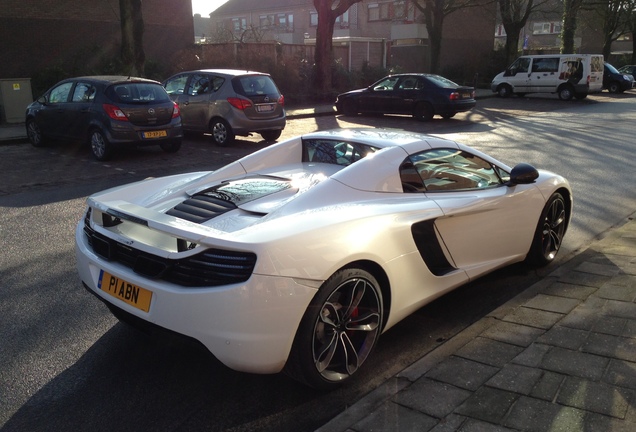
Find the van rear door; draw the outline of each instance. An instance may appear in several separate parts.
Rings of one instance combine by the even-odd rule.
[[[603,69],[604,59],[603,55],[590,55],[589,89],[589,93],[601,92],[603,85]]]

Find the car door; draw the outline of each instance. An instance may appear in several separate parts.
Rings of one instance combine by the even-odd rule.
[[[206,131],[208,128],[209,114],[209,107],[213,90],[212,77],[206,73],[192,73],[189,78],[186,85],[184,94],[180,96],[180,106],[183,125],[184,129],[198,131]]]
[[[70,107],[69,97],[74,83],[69,81],[60,84],[52,88],[45,97],[46,101],[42,105],[36,115],[36,121],[42,130],[43,134],[53,137],[65,137],[67,132],[68,115],[67,111]]]
[[[532,58],[528,57],[520,57],[504,72],[505,82],[509,83],[517,93],[529,92],[529,77],[531,68]]]
[[[398,114],[412,114],[417,101],[425,100],[429,100],[429,92],[426,87],[426,83],[423,78],[415,76],[403,76],[398,82],[396,86],[396,97],[392,99],[391,112]]]
[[[559,74],[560,58],[557,56],[554,57],[540,58],[534,58],[531,67],[531,72],[529,76],[529,87],[531,92],[555,92],[557,88],[557,84],[559,80]]]
[[[71,138],[80,139],[87,137],[89,125],[90,125],[93,113],[93,104],[97,90],[96,86],[88,82],[78,81],[73,88],[69,103],[65,113],[66,119],[66,135]]]
[[[362,112],[387,113],[395,113],[394,108],[397,104],[397,100],[399,97],[397,86],[398,81],[400,80],[400,76],[389,76],[377,82],[364,91],[361,95],[358,106]]]
[[[183,73],[169,78],[164,84],[166,91],[172,100],[179,106],[183,129],[191,131],[203,131],[207,130],[207,120],[204,121],[200,119],[197,122],[197,107],[200,107],[203,97],[196,99],[195,104],[191,106],[192,94],[199,90],[200,86],[196,85],[203,75],[199,74]],[[196,82],[193,77],[196,75]]]
[[[524,257],[530,248],[544,200],[542,195],[534,185],[506,185],[508,173],[477,156],[456,148],[430,150],[410,157],[423,181],[426,196],[438,204],[444,215],[435,220],[435,229],[452,260],[453,266],[464,270],[472,278]]]

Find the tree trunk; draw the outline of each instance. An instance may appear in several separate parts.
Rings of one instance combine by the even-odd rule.
[[[332,18],[332,14],[330,2],[324,1],[319,3],[316,7],[322,9],[317,11],[319,16],[316,37],[316,46],[314,59],[315,63],[315,75],[314,80],[315,88],[318,96],[330,94],[331,86],[331,67],[333,59],[333,53],[332,40],[335,23],[335,17]]]
[[[561,54],[571,54],[575,52],[574,40],[577,24],[577,16],[581,6],[582,0],[564,0],[564,8],[562,30],[561,37],[562,35],[562,41]]]
[[[124,70],[129,76],[143,76],[145,72],[145,54],[143,48],[143,40],[144,26],[141,7],[141,0],[119,0],[120,8],[122,41],[121,48],[121,59]]]

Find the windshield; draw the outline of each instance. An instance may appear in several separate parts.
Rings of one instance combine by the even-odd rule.
[[[153,83],[140,83],[131,82],[127,83],[116,84],[108,88],[108,95],[113,101],[118,102],[132,104],[143,104],[151,102],[169,102],[170,100],[166,91],[161,85]]]
[[[613,65],[606,63],[605,65],[611,73],[620,73]]]

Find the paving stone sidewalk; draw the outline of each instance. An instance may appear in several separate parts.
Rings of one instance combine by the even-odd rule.
[[[324,432],[418,431],[447,432],[555,431],[636,432],[636,222],[631,217],[627,223],[614,229],[603,239],[596,242],[544,279],[442,345],[369,394],[318,430]]]

